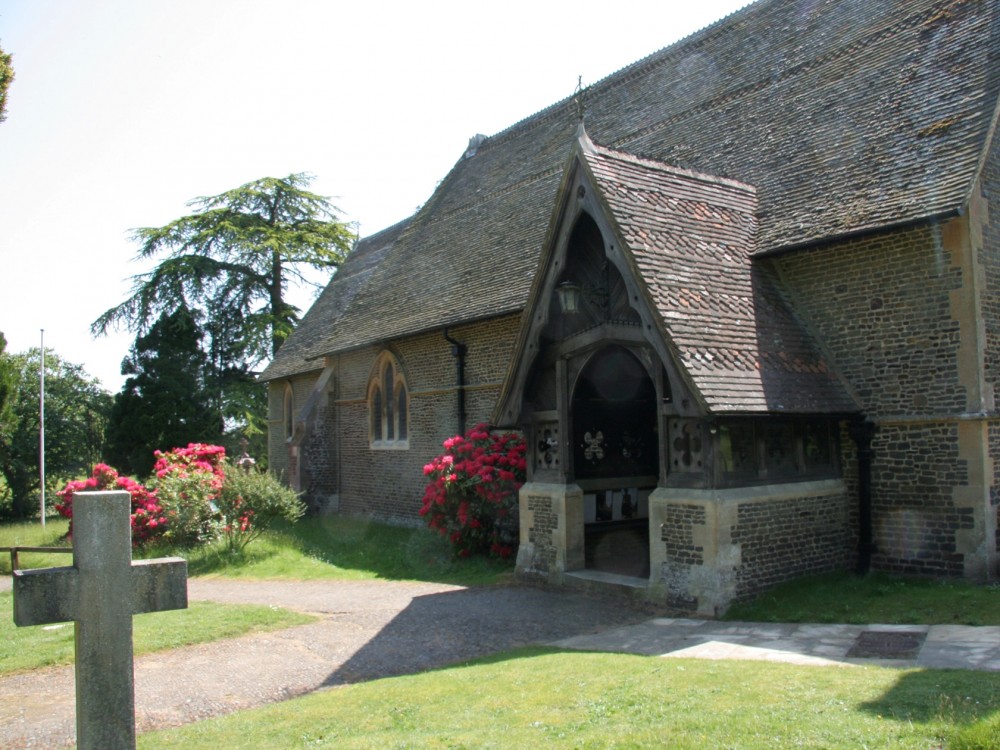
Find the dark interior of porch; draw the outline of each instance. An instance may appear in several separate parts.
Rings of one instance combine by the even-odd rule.
[[[585,524],[585,568],[639,578],[648,578],[650,573],[648,518]]]

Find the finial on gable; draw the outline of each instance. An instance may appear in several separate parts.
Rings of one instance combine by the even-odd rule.
[[[578,82],[573,97],[576,110],[577,120],[582,124],[585,118],[585,100],[586,90],[582,85],[582,75],[578,76]]]

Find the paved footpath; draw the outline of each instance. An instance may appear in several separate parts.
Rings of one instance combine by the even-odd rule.
[[[254,582],[195,579],[189,580],[189,599],[286,607],[319,615],[318,621],[303,626],[147,655],[136,659],[136,708],[138,731],[175,726],[285,699],[327,687],[425,670],[527,644],[548,643],[562,647],[690,658],[763,659],[817,665],[868,663],[904,667],[916,666],[1000,670],[1000,628],[754,624],[658,618],[615,601],[564,591],[518,586],[470,589],[440,584],[388,582]],[[54,748],[73,744],[73,668],[51,668],[0,678],[0,748]],[[0,590],[9,589],[9,579],[0,578]]]
[[[677,658],[764,660],[807,665],[867,664],[905,668],[949,668],[1000,671],[1000,627],[901,625],[788,624],[723,622],[688,619],[656,618],[632,625],[558,640],[552,644],[565,648],[632,653]]]

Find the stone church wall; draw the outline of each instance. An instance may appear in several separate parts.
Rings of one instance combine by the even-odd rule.
[[[967,390],[959,380],[957,366],[960,342],[959,324],[951,314],[950,295],[963,287],[962,270],[944,247],[942,226],[934,224],[782,256],[775,262],[790,291],[794,307],[814,330],[861,402],[864,412],[874,420],[905,415],[948,415],[965,411]]]
[[[268,385],[268,463],[270,471],[279,476],[286,476],[289,470],[288,457],[288,445],[284,428],[284,399],[287,384],[291,384],[293,391],[293,406],[297,410],[305,404],[319,375],[318,371],[271,382]]]
[[[405,375],[409,396],[409,436],[407,448],[374,449],[370,446],[367,392],[373,365],[383,348],[369,347],[338,355],[335,364],[338,381],[335,399],[327,419],[339,421],[338,439],[339,443],[338,487],[340,512],[350,515],[366,516],[406,523],[420,523],[418,514],[425,484],[423,466],[442,450],[442,441],[458,432],[456,360],[442,330],[391,342],[387,348],[394,354]],[[517,315],[456,327],[448,335],[467,345],[465,378],[466,386],[466,429],[490,419],[513,347],[519,320]]]
[[[851,500],[841,480],[820,481],[713,490],[658,488],[650,498],[651,585],[661,587],[668,606],[706,616],[718,616],[734,601],[749,598],[779,583],[799,577],[848,567],[851,555]]]
[[[851,503],[842,490],[833,494],[805,494],[792,498],[777,498],[759,502],[743,502],[738,504],[735,524],[732,530],[732,540],[741,550],[735,585],[737,598],[746,599],[778,584],[801,576],[847,568],[850,551],[848,515]]]
[[[980,207],[979,224],[982,234],[982,262],[984,278],[984,288],[981,298],[982,317],[985,329],[986,350],[985,357],[985,382],[995,400],[997,391],[1000,386],[1000,138],[995,135],[981,177],[981,188],[983,203]],[[992,513],[994,549],[1000,559],[1000,420],[996,419],[997,410],[995,402],[990,410],[992,417],[989,427],[989,454],[992,466],[991,477],[990,506]],[[1000,579],[1000,560],[994,566],[993,574]]]
[[[961,217],[779,257],[775,262],[798,314],[818,333],[824,347],[857,396],[867,417],[876,423],[872,478],[874,543],[873,568],[898,573],[981,577],[989,552],[980,532],[996,522],[984,520],[982,466],[986,439],[977,439],[970,415],[981,411],[981,372],[975,302],[975,272],[971,269],[967,218]],[[854,457],[844,454],[845,469]]]

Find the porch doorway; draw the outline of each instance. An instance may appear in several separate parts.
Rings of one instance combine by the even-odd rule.
[[[656,392],[652,378],[634,354],[622,346],[610,345],[595,353],[581,371],[574,390],[571,406],[573,433],[573,469],[576,482],[584,491],[584,559],[586,568],[647,579],[650,571],[649,555],[648,498],[656,483],[659,466],[659,449],[657,429]]]

